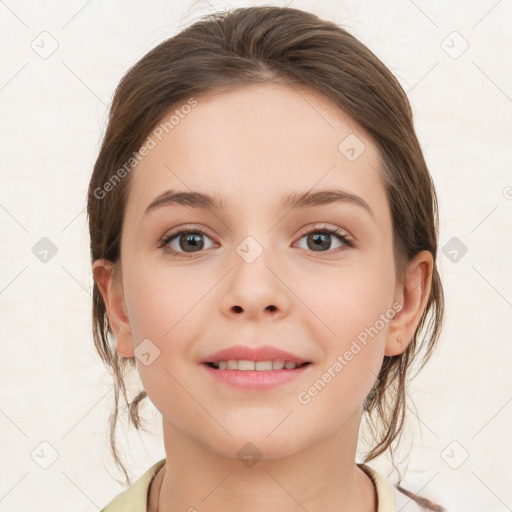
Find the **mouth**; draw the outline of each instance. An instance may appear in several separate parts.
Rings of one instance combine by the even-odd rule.
[[[287,385],[291,385],[299,379],[304,378],[305,373],[309,374],[309,369],[314,365],[310,362],[297,363],[292,361],[278,360],[259,361],[249,360],[220,360],[218,361],[209,361],[200,365],[214,380],[222,385],[248,392],[259,392],[274,389],[279,386]]]
[[[292,361],[280,360],[257,361],[249,360],[237,360],[231,359],[229,360],[210,361],[203,363],[211,368],[218,370],[227,370],[250,371],[265,372],[278,370],[281,371],[288,371],[298,369],[311,364],[311,362],[304,362],[300,363]]]
[[[200,361],[207,374],[221,385],[239,389],[248,392],[256,392],[273,389],[279,386],[293,385],[293,382],[305,377],[303,376],[310,373],[309,367],[314,366],[314,362],[280,349],[275,346],[266,345],[257,347],[251,347],[247,345],[236,345],[211,354]]]

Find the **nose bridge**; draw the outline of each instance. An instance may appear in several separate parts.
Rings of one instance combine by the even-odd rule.
[[[234,249],[228,287],[222,300],[222,306],[225,313],[230,313],[234,312],[243,313],[250,316],[261,315],[268,311],[284,312],[288,307],[288,300],[281,281],[277,277],[273,262],[277,262],[277,255],[272,256],[271,238],[263,233],[255,236],[251,235],[246,236]]]

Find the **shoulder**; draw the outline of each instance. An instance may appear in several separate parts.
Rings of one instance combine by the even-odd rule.
[[[396,488],[394,489],[395,495],[395,503],[396,511],[405,512],[427,512],[428,509],[421,507],[418,503]]]
[[[374,469],[364,464],[358,464],[359,468],[366,472],[374,484],[376,490],[378,501],[378,507],[377,512],[427,512],[430,510],[421,506],[413,499],[399,489],[395,487],[382,475]]]
[[[151,481],[158,471],[165,463],[166,459],[164,458],[159,461],[152,466],[129,487],[116,497],[105,507],[100,512],[147,512],[147,499],[148,491]]]

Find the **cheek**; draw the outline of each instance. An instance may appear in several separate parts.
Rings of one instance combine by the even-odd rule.
[[[311,305],[312,314],[305,315],[308,330],[316,333],[316,342],[322,347],[323,357],[319,370],[321,381],[318,386],[326,385],[329,389],[320,401],[340,403],[349,403],[361,399],[369,392],[378,373],[383,360],[388,326],[395,313],[392,307],[394,291],[394,271],[392,262],[375,260],[336,269],[329,268],[320,273],[316,272],[314,278],[303,281],[297,294],[306,305]]]
[[[125,294],[132,332],[135,354],[141,379],[149,394],[154,389],[158,395],[158,388],[179,392],[179,386],[170,376],[182,371],[181,365],[193,362],[194,340],[200,338],[207,313],[204,308],[208,298],[206,294],[213,285],[208,278],[199,271],[195,272],[193,279],[180,268],[165,268],[145,264],[127,274]],[[151,365],[145,365],[146,359],[152,359]],[[149,352],[150,356],[142,357],[141,354]]]
[[[309,278],[297,281],[295,290],[298,296],[309,308],[312,314],[307,316],[316,318],[317,322],[324,325],[324,339],[330,339],[336,344],[341,344],[354,338],[376,324],[379,331],[385,331],[386,324],[377,321],[391,308],[394,294],[394,273],[392,267],[385,270],[381,264],[376,262],[372,264],[353,265],[337,269],[329,268],[319,272],[318,270]],[[304,272],[303,277],[309,275]]]
[[[192,309],[205,293],[202,286],[197,286],[201,281],[199,276],[193,283],[184,277],[184,273],[178,268],[165,270],[154,268],[143,268],[130,274],[125,291],[129,316],[135,344],[146,338],[152,339],[159,345],[163,345],[179,331],[186,329],[189,324],[189,315]]]
[[[125,291],[135,349],[135,356],[139,377],[154,406],[168,418],[173,418],[173,423],[185,429],[187,425],[204,421],[200,408],[194,407],[189,394],[200,396],[200,389],[195,389],[194,384],[186,380],[185,366],[189,363],[187,355],[201,308],[198,303],[206,291],[200,286],[193,286],[179,269],[165,270],[143,266],[138,270],[131,273],[126,281]],[[189,404],[186,408],[182,404]]]

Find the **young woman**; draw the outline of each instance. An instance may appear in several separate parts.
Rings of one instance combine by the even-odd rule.
[[[162,416],[166,458],[156,463],[103,511],[292,511],[383,512],[444,509],[387,481],[366,463],[390,448],[403,429],[408,372],[422,350],[422,366],[428,360],[439,338],[443,315],[443,292],[437,268],[437,205],[434,187],[415,133],[409,101],[394,76],[370,50],[339,26],[299,9],[262,6],[209,15],[153,49],[128,71],[116,90],[105,135],[89,186],[88,210],[94,280],[93,313],[95,347],[114,375],[116,408],[110,424],[114,459],[127,475],[116,451],[115,434],[120,392],[129,406],[130,420],[140,429],[139,403],[148,396]],[[374,436],[375,443],[362,464],[354,462],[362,417]],[[131,402],[127,397],[124,376],[136,366],[144,388]]]

